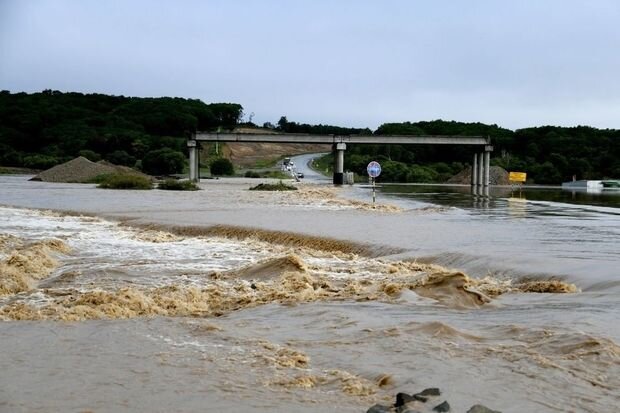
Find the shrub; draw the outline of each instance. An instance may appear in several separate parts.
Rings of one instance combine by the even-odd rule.
[[[297,187],[290,185],[285,184],[281,181],[277,184],[270,184],[262,183],[256,186],[249,188],[249,190],[268,191],[286,191],[297,190]]]
[[[381,163],[382,168],[382,172],[379,179],[383,182],[406,182],[409,169],[407,165],[401,162],[391,161],[388,160]],[[379,156],[377,159],[381,158]]]
[[[22,154],[14,150],[7,146],[0,145],[0,165],[9,166],[23,166],[23,161]]]
[[[234,175],[234,169],[233,165],[230,160],[223,158],[218,158],[213,161],[210,166],[211,175],[217,176],[226,175]]]
[[[121,165],[133,167],[136,162],[136,158],[130,155],[126,151],[120,150],[107,154],[106,159],[110,162],[117,165]]]
[[[101,160],[101,155],[91,150],[82,150],[78,152],[78,155],[83,157],[93,162],[97,162]]]
[[[23,165],[28,168],[37,169],[47,169],[61,162],[57,157],[42,155],[33,155],[31,156],[25,156],[23,159]]]
[[[152,189],[152,182],[147,178],[142,176],[130,174],[113,173],[97,177],[100,182],[97,188],[114,189]]]
[[[418,165],[413,165],[409,168],[409,172],[407,173],[406,180],[407,182],[428,183],[435,182],[439,174],[430,168]]]
[[[86,183],[97,184],[99,184],[107,180],[110,174],[108,173],[109,174],[104,174],[98,175],[93,178],[89,179]]]
[[[194,182],[186,180],[180,180],[168,179],[158,184],[158,189],[164,190],[187,191],[194,191],[199,189],[197,185]]]
[[[164,148],[152,151],[147,153],[142,161],[142,169],[147,173],[154,175],[165,175],[177,173],[182,173],[185,165],[185,156],[181,153],[168,148]]]
[[[252,171],[246,171],[245,175],[243,175],[247,178],[260,178],[260,174],[258,172]]]

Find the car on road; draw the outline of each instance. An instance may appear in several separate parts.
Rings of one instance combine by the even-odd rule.
[[[304,174],[301,172],[297,172],[297,178],[304,178]]]

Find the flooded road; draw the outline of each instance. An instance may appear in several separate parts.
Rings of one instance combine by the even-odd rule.
[[[157,191],[108,192],[87,185],[32,183],[21,177],[0,177],[0,347],[0,411],[251,411],[362,412],[375,402],[388,403],[399,390],[411,393],[433,385],[444,390],[440,401],[449,400],[454,411],[465,411],[477,402],[504,412],[613,411],[620,402],[620,330],[617,321],[620,317],[620,216],[618,208],[495,198],[484,205],[462,195],[427,189],[413,193],[385,186],[378,200],[396,207],[373,210],[360,202],[368,198],[368,189],[349,186],[338,191],[310,188],[295,194],[253,193],[243,179],[203,183],[204,190],[192,194]],[[70,215],[33,208],[80,212]]]

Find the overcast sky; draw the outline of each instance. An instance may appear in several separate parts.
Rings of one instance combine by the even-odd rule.
[[[620,0],[372,0],[207,0],[203,1],[57,0],[0,0],[0,89],[31,92],[46,89],[139,96],[175,96],[200,99],[206,102],[233,102],[242,104],[246,114],[254,113],[254,123],[275,122],[284,114],[292,121],[376,128],[380,123],[439,119],[495,123],[511,129],[547,124],[571,126],[581,124],[620,129]]]

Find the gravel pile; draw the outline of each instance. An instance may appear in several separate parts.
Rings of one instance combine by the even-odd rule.
[[[48,182],[81,183],[86,183],[91,181],[96,177],[100,175],[114,173],[122,173],[139,175],[149,177],[148,175],[143,174],[128,167],[115,165],[105,161],[101,161],[97,163],[91,161],[84,157],[79,157],[65,163],[57,165],[35,176],[32,180]]]
[[[510,182],[508,178],[509,174],[506,170],[498,166],[491,166],[489,171],[490,183],[492,185],[510,185]],[[471,167],[468,167],[463,170],[449,179],[446,183],[453,184],[471,184]]]

